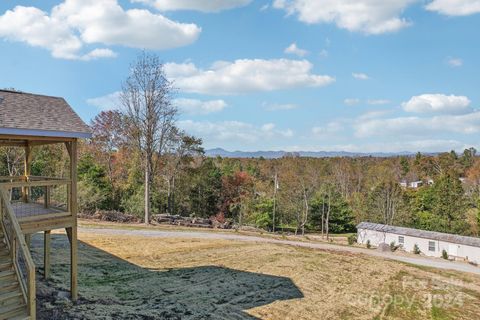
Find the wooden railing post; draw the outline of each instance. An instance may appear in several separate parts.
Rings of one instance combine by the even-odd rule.
[[[49,208],[50,204],[50,186],[45,186],[44,189],[44,208]]]
[[[28,272],[28,312],[30,316],[30,319],[35,320],[36,316],[36,294],[35,273],[35,269],[30,268]]]
[[[32,159],[32,155],[31,148],[28,144],[25,148],[25,152],[24,173],[24,177],[26,182],[28,182],[31,171],[31,167],[30,164]],[[29,197],[31,193],[31,189],[28,186],[23,188],[23,200],[25,203],[29,202]]]
[[[51,232],[51,230],[44,231],[44,278],[48,280],[50,273],[50,266],[51,238]]]

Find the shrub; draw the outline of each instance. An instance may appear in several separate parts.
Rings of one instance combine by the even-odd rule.
[[[357,235],[355,234],[351,234],[353,235],[349,235],[347,239],[348,240],[348,244],[351,245],[352,245],[357,242]]]
[[[367,240],[366,246],[369,250],[371,248],[371,244],[370,240]]]
[[[396,245],[394,241],[393,240],[390,244],[390,249],[393,253],[394,252],[398,249],[399,246]]]
[[[446,260],[448,260],[449,257],[447,252],[444,248],[442,251],[442,258]]]
[[[418,245],[416,244],[415,244],[413,249],[413,253],[416,254],[420,254],[421,252]]]

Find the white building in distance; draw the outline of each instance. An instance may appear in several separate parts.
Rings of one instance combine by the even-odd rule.
[[[415,243],[423,255],[435,257],[441,257],[444,249],[447,253],[450,259],[466,260],[475,263],[480,263],[480,238],[456,235],[410,228],[399,227],[373,223],[365,222],[361,222],[357,227],[357,242],[360,244],[366,244],[368,240],[372,246],[378,246],[383,243],[389,244],[393,242],[395,245],[399,245],[406,251],[413,252]]]

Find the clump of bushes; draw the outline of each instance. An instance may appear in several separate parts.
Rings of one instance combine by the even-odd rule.
[[[393,240],[390,244],[390,249],[393,253],[394,252],[401,246],[395,244],[395,243]]]
[[[415,244],[413,249],[413,253],[416,254],[420,254],[421,252],[418,245],[416,244]]]
[[[348,240],[348,244],[351,245],[355,244],[357,241],[357,235],[355,234],[351,234],[353,235],[349,235],[347,239]]]
[[[135,223],[140,222],[140,219],[136,216],[118,211],[112,210],[111,211],[105,210],[98,210],[93,213],[84,212],[77,217],[88,219],[97,219],[103,221],[113,222],[128,223]]]
[[[449,257],[447,252],[444,248],[442,251],[442,258],[446,260],[448,260]]]
[[[371,244],[370,240],[367,240],[366,246],[369,250],[371,248]]]

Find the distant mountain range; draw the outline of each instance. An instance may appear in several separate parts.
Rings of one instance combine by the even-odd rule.
[[[408,152],[386,153],[379,152],[369,153],[364,153],[340,151],[299,151],[295,152],[279,151],[254,151],[250,152],[246,151],[228,151],[221,148],[216,148],[212,149],[209,149],[205,151],[206,156],[211,157],[216,157],[218,156],[226,158],[258,158],[262,157],[268,159],[275,159],[290,155],[305,157],[323,158],[326,157],[380,157],[409,156],[413,156],[417,153]]]

